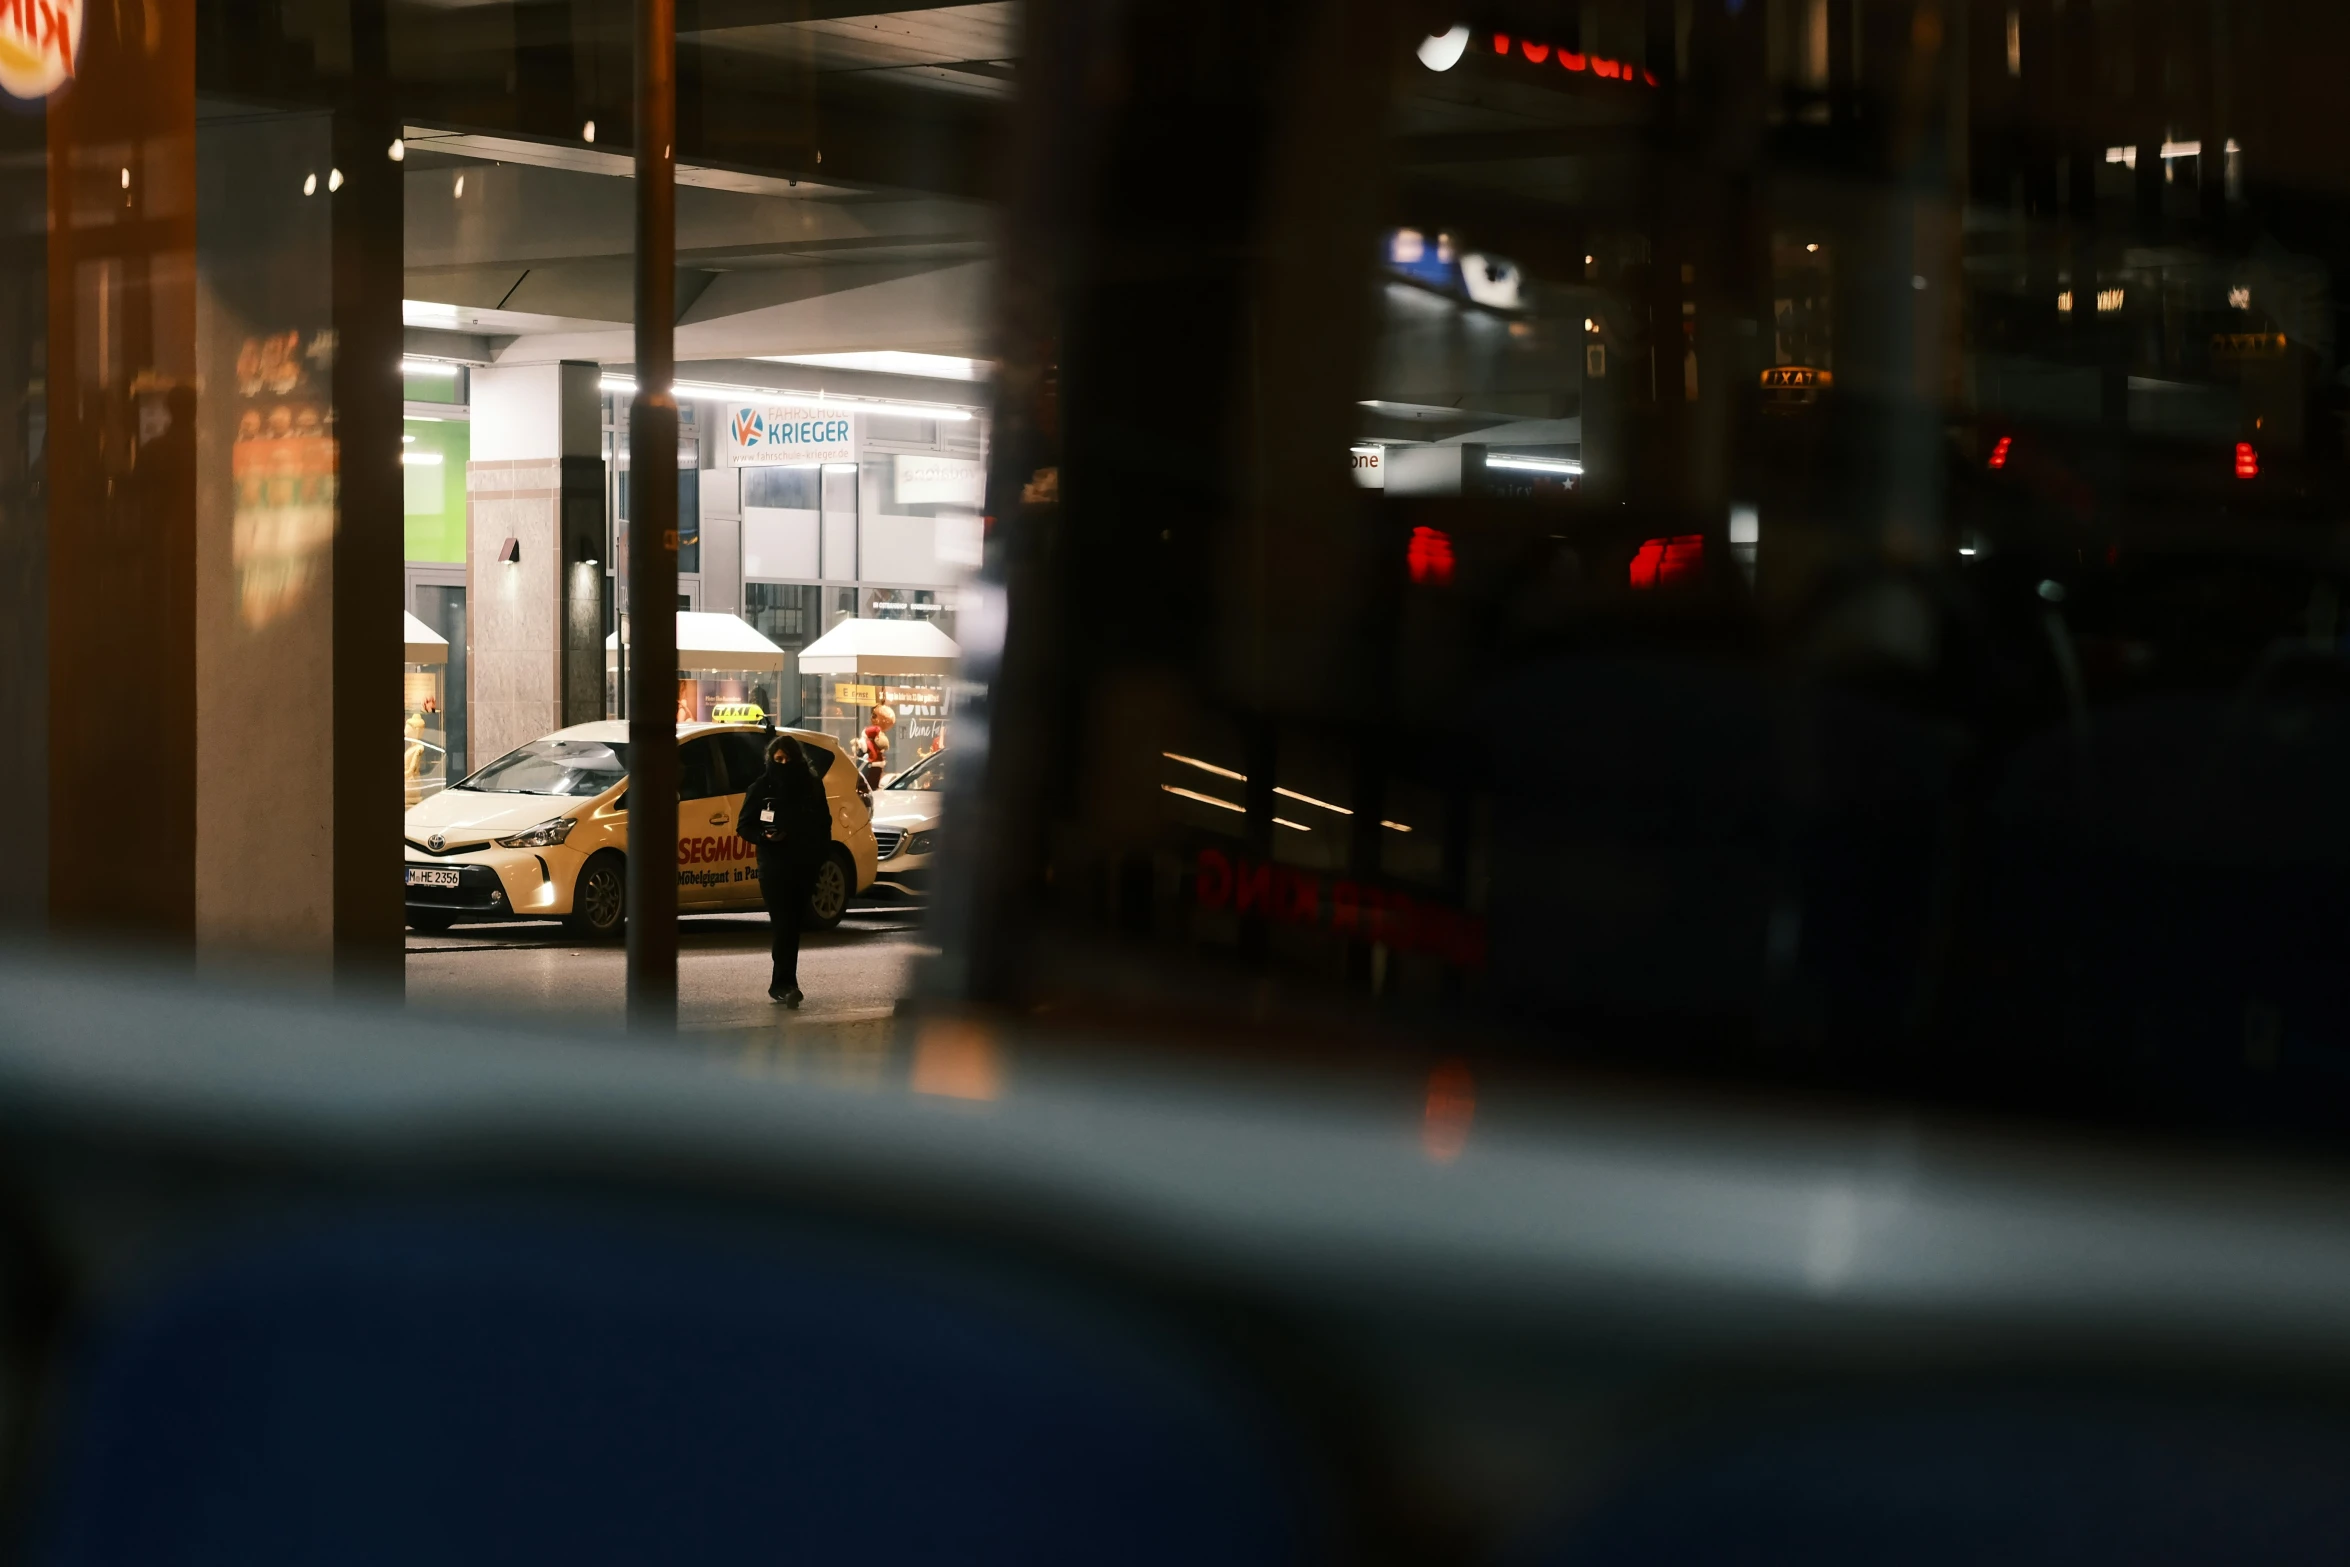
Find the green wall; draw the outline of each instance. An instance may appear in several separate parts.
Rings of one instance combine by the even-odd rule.
[[[463,564],[466,554],[465,477],[470,451],[470,425],[462,419],[438,420],[411,418],[404,420],[404,434],[412,438],[403,444],[404,458],[438,455],[439,464],[404,463],[404,557],[406,561]]]

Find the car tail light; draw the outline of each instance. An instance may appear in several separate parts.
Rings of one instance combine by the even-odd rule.
[[[2234,451],[2234,476],[2240,479],[2258,478],[2260,472],[2259,455],[2255,447],[2249,443],[2236,443]]]
[[[1697,575],[1703,565],[1703,535],[1685,535],[1647,540],[1641,544],[1630,565],[1629,580],[1632,588],[1647,589]]]

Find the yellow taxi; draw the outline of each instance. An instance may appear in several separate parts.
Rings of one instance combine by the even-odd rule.
[[[597,938],[617,934],[625,923],[629,725],[624,721],[600,721],[566,728],[517,748],[412,807],[406,813],[405,881],[407,924],[420,932],[443,931],[457,921],[561,918],[575,934]],[[762,909],[753,847],[737,835],[737,820],[748,785],[761,769],[770,731],[740,723],[679,724],[680,768],[676,869],[680,915]],[[838,924],[853,896],[872,885],[878,865],[869,794],[857,768],[835,740],[821,733],[785,729],[800,741],[824,784],[833,817],[833,843],[811,887],[807,920],[820,929]]]

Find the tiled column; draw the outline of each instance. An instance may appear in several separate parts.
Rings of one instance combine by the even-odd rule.
[[[523,743],[561,727],[558,547],[561,476],[560,458],[471,461],[467,474],[468,546],[469,733],[474,759],[484,763]]]
[[[581,362],[556,365],[484,368],[472,376],[472,456],[467,475],[470,761],[476,766],[565,725],[602,716],[602,483],[598,367]]]

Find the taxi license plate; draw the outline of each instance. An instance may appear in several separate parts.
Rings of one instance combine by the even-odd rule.
[[[406,872],[406,886],[417,887],[457,888],[460,883],[460,873],[454,869],[426,868],[409,868]]]

